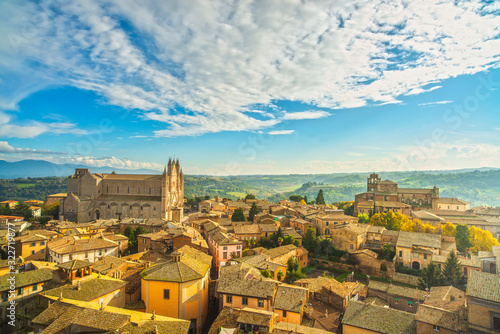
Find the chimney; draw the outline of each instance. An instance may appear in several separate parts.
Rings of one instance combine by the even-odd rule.
[[[153,310],[151,318],[151,320],[155,320],[156,318],[155,314],[155,310]]]
[[[80,291],[81,289],[81,283],[79,280],[77,283],[77,290]]]
[[[183,254],[177,251],[172,253],[172,257],[174,262],[180,262],[182,258],[182,256]]]
[[[104,310],[104,306],[102,301],[101,303],[100,310],[103,311]]]
[[[63,298],[63,293],[61,290],[60,295],[60,296],[58,300],[61,301]]]

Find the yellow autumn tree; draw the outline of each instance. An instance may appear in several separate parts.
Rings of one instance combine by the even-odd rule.
[[[447,222],[446,224],[442,226],[441,230],[441,234],[447,236],[456,236],[457,232],[456,227],[457,226],[450,222]]]
[[[436,228],[430,224],[429,223],[425,223],[424,226],[424,233],[430,233],[430,234],[434,233]]]
[[[442,234],[442,229],[443,225],[442,224],[438,224],[435,228],[434,230],[434,234]]]
[[[397,212],[389,211],[382,213],[378,213],[372,216],[369,222],[370,225],[378,226],[382,226],[390,230],[394,230],[398,231],[401,230],[402,226],[412,221],[408,216]]]
[[[408,219],[409,220],[405,220],[405,221],[401,226],[401,231],[412,232],[414,231],[414,225],[413,221]]]
[[[469,239],[471,246],[470,250],[474,253],[476,253],[479,251],[491,251],[491,246],[499,246],[500,244],[492,235],[489,231],[483,230],[474,226],[469,229]]]

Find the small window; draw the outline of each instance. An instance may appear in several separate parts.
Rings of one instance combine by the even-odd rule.
[[[283,317],[286,318],[287,316],[287,311],[285,310],[283,310]]]
[[[32,291],[37,291],[37,286],[38,288],[37,284],[34,284],[32,287]]]
[[[395,304],[398,304],[399,302],[399,300],[396,296],[394,299]]]
[[[492,316],[492,325],[493,329],[498,330],[500,330],[500,314]]]
[[[35,251],[33,249],[31,252],[31,255],[34,255],[35,253]]]
[[[242,305],[246,305],[247,307],[248,303],[248,297],[242,297]]]
[[[226,298],[226,303],[232,303],[232,296],[227,295]]]
[[[433,325],[433,329],[434,331],[438,331],[439,332],[440,331],[440,327],[436,325]]]
[[[45,241],[41,241],[40,244],[40,246],[44,246],[45,245]]]
[[[354,248],[353,244],[350,244],[350,250],[353,250]]]
[[[30,247],[35,247],[36,246],[36,242],[32,242],[30,245]]]
[[[399,257],[403,257],[403,251],[400,250],[399,253]]]
[[[413,301],[408,301],[408,306],[411,307],[413,306]]]
[[[20,295],[24,294],[23,293],[23,287],[19,287],[21,288],[18,288],[17,294]]]
[[[41,253],[44,254],[45,249],[41,249]]]
[[[224,245],[223,250],[227,250],[228,249],[226,245],[225,247]]]
[[[142,240],[143,244],[146,244],[146,239],[143,238]]]
[[[223,252],[223,259],[227,259],[227,252]]]
[[[427,254],[424,254],[424,259],[427,259]]]
[[[258,307],[263,308],[264,306],[264,300],[258,300]]]
[[[241,249],[241,246],[237,246],[237,249]]]
[[[326,226],[329,226],[329,222],[326,222]]]
[[[163,299],[170,299],[170,290],[168,289],[164,289],[163,292]]]
[[[351,236],[350,239],[352,242],[354,240],[353,236]]]

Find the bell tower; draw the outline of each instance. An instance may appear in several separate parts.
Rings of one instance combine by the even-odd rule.
[[[183,214],[183,205],[184,197],[183,199],[184,182],[182,169],[180,167],[179,159],[175,160],[169,159],[168,165],[165,168],[163,173],[162,182],[161,209],[161,217],[166,220],[179,222]]]
[[[368,179],[367,177],[367,191],[376,191],[378,183],[380,183],[381,180],[378,175],[379,174],[373,173],[371,174],[370,175]]]

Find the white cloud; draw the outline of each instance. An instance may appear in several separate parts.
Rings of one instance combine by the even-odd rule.
[[[287,135],[292,134],[296,131],[294,130],[277,130],[273,131],[269,131],[268,134],[271,135]]]
[[[443,86],[434,86],[428,89],[424,89],[419,87],[420,88],[415,88],[406,93],[405,95],[416,95],[427,92],[430,92],[437,89],[441,88]]]
[[[330,116],[330,113],[326,112],[327,111],[315,110],[309,110],[309,111],[286,113],[283,115],[282,119],[287,120],[297,120],[312,119],[316,119],[325,117]]]
[[[70,155],[65,152],[57,152],[53,151],[27,148],[20,148],[14,147],[5,141],[0,141],[0,155],[7,156],[16,160],[30,159],[41,160],[45,160],[59,164],[75,164],[93,167],[111,167],[129,169],[148,169],[161,170],[163,166],[156,163],[135,161],[127,158],[119,158],[112,156],[105,156],[99,157],[79,155]]]
[[[420,106],[437,105],[453,103],[453,101],[448,101],[444,100],[446,101],[439,101],[424,103],[420,103],[419,106]]]
[[[18,148],[11,146],[8,142],[4,141],[0,141],[0,153],[12,154],[35,155],[64,155],[67,153],[61,152],[55,152],[47,150],[34,149],[26,148]]]
[[[332,2],[305,2],[294,0],[282,2],[171,1],[166,2],[129,0],[70,2],[46,0],[40,4],[4,2],[0,4],[0,78],[0,110],[14,110],[21,99],[36,91],[56,84],[69,85],[93,91],[103,96],[108,103],[134,110],[145,119],[165,123],[165,128],[154,132],[156,137],[191,136],[222,131],[244,131],[268,128],[286,120],[313,119],[294,113],[283,114],[279,109],[264,113],[251,112],[256,104],[265,105],[281,100],[298,101],[320,108],[350,108],[373,104],[399,103],[397,96],[419,94],[437,89],[442,80],[465,74],[473,74],[499,66],[498,53],[499,48],[497,5],[478,1],[460,2],[448,0],[374,2],[366,0],[344,0]]]

